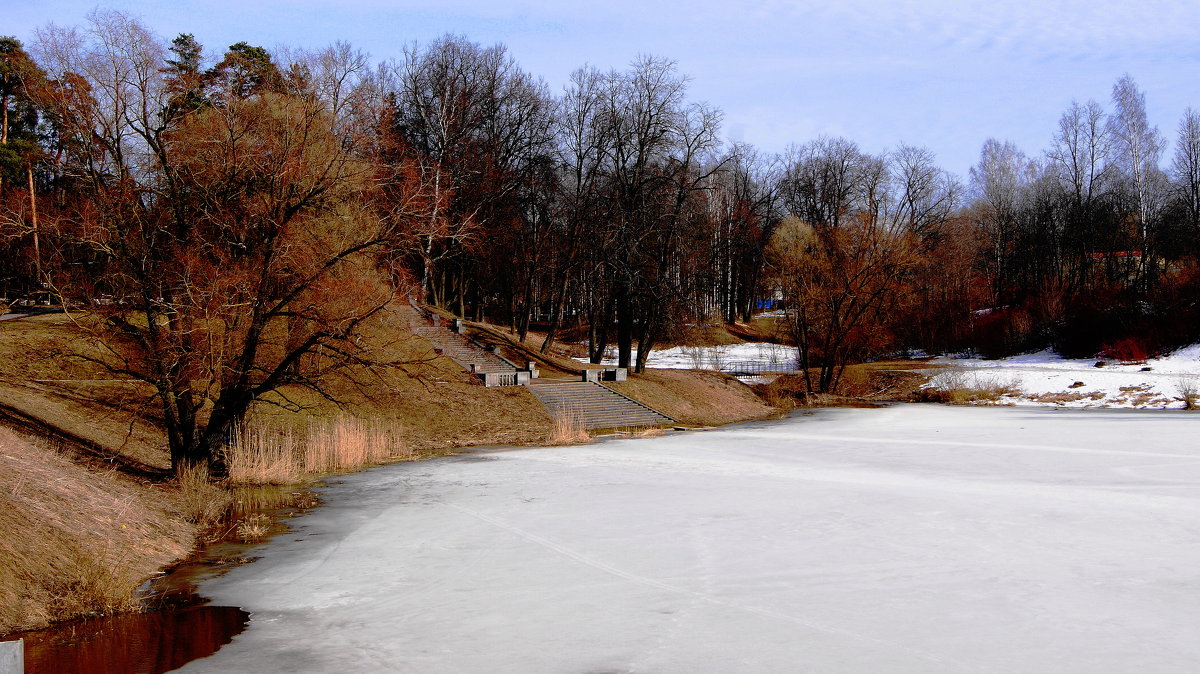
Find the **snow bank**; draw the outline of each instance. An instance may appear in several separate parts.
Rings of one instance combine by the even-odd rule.
[[[1136,364],[1124,364],[1114,361],[1105,361],[1104,367],[1096,367],[1097,359],[1066,360],[1049,350],[997,360],[939,358],[934,362],[969,373],[968,383],[978,384],[981,389],[989,384],[1007,385],[1020,390],[1020,394],[1004,396],[1001,403],[1023,405],[1047,405],[1059,407],[1103,407],[1165,409],[1184,407],[1179,393],[1182,385],[1200,388],[1200,345],[1193,345],[1163,357]]]

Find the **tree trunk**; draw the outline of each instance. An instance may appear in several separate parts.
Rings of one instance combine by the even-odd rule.
[[[40,247],[40,238],[38,218],[35,187],[32,161],[27,166],[27,171],[33,235],[34,252],[35,274],[36,282],[40,284],[44,282],[42,270]]]
[[[617,327],[618,367],[630,368],[632,358],[633,320],[632,310],[628,288],[621,284],[616,300]]]
[[[554,297],[549,324],[548,323],[546,336],[540,349],[540,353],[546,353],[553,343],[563,315],[568,283],[566,274],[564,272],[559,280],[559,284]]]

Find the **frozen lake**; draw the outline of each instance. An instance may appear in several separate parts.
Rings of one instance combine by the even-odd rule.
[[[254,613],[249,629],[213,656],[184,667],[185,672],[655,672],[1200,672],[1200,413],[902,406],[877,410],[833,409],[776,422],[575,447],[509,450],[383,468],[342,478],[326,492],[327,503],[259,551],[263,559],[210,581],[200,590],[218,603],[241,606]]]

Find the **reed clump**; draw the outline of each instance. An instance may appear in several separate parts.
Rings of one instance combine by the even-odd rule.
[[[253,421],[240,428],[225,454],[229,483],[242,485],[295,484],[320,474],[355,470],[389,461],[412,459],[415,454],[403,440],[403,431],[397,424],[342,415],[331,419],[314,420],[301,427]]]
[[[210,478],[208,468],[203,464],[186,464],[177,469],[175,478],[179,489],[179,510],[184,520],[206,529],[223,518],[231,503],[231,497],[228,491],[214,484]]]
[[[569,445],[589,442],[591,438],[585,427],[582,413],[576,410],[561,410],[556,413],[549,441],[550,445]]]

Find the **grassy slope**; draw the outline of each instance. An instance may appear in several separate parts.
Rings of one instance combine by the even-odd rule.
[[[161,477],[169,462],[146,387],[112,380],[112,374],[71,354],[97,354],[98,346],[62,314],[0,322],[0,634],[39,626],[55,620],[129,607],[134,588],[150,575],[191,552],[197,531],[189,518],[188,496]],[[447,358],[435,354],[427,341],[406,335],[407,308],[399,308],[377,327],[379,356],[408,364],[376,376],[361,372],[329,381],[328,393],[344,403],[339,407],[309,391],[285,390],[269,404],[259,404],[253,413],[263,420],[301,424],[312,418],[346,414],[399,423],[410,449],[431,454],[467,445],[542,443],[549,438],[553,424],[547,412],[525,388],[484,388]],[[773,411],[738,382],[714,373],[657,370],[616,385],[619,390],[690,425],[712,425],[768,416]],[[476,325],[475,337],[498,345],[512,361],[538,360],[545,376],[572,377],[582,366],[561,353],[541,355],[537,336],[520,346],[495,326]],[[31,435],[54,438],[54,442],[29,442]],[[23,436],[3,427],[23,429]]]
[[[681,370],[649,370],[643,374],[630,376],[627,382],[607,382],[611,387],[628,396],[675,418],[682,424],[696,426],[711,426],[769,417],[778,411],[767,405],[747,387],[728,375],[716,372]]]
[[[173,483],[161,481],[169,460],[146,388],[134,383],[108,381],[113,375],[71,354],[97,354],[85,333],[60,314],[0,322],[0,634],[38,627],[53,621],[131,606],[134,589],[154,572],[191,553],[197,528],[188,521],[186,497]],[[446,358],[435,355],[426,341],[410,338],[381,340],[383,356],[411,363],[377,377],[361,372],[330,381],[329,392],[345,404],[340,407],[306,390],[283,391],[289,400],[307,408],[300,413],[265,403],[254,410],[263,419],[297,422],[342,414],[399,421],[409,448],[427,454],[467,445],[541,442],[549,436],[553,421],[527,389],[485,389]],[[391,316],[392,324],[379,327],[392,335],[404,316]],[[52,441],[29,443],[27,436],[39,436]]]
[[[0,634],[38,627],[52,621],[131,608],[133,589],[161,568],[192,550],[196,527],[183,520],[180,500],[173,490],[111,470],[86,468],[52,449],[0,427],[0,565]]]

